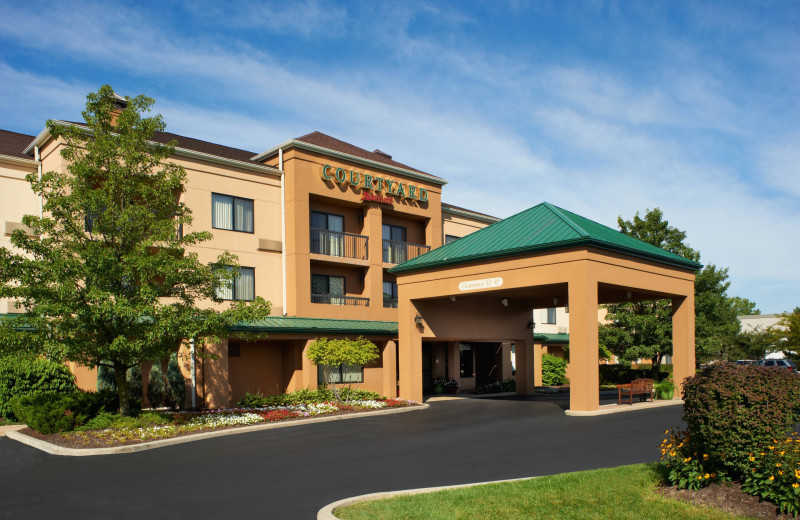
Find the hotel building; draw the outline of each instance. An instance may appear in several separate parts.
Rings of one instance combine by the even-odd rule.
[[[515,375],[519,393],[531,393],[535,384],[541,384],[540,359],[549,346],[569,343],[564,317],[570,306],[584,317],[579,336],[591,354],[575,364],[583,349],[572,348],[572,376],[597,389],[597,304],[632,297],[626,281],[635,272],[634,298],[671,297],[678,307],[693,297],[694,266],[663,251],[627,242],[617,232],[545,203],[504,221],[441,201],[446,180],[400,162],[382,150],[369,151],[318,132],[285,141],[259,154],[161,131],[152,140],[178,143],[170,160],[184,167],[188,175],[182,198],[194,214],[192,229],[213,231],[213,239],[193,248],[202,261],[212,262],[223,250],[237,254],[242,270],[234,286],[220,295],[229,300],[248,300],[259,295],[273,304],[270,317],[235,329],[267,334],[266,340],[250,341],[229,338],[206,349],[214,358],[193,357],[187,342],[180,358],[187,382],[187,405],[214,408],[233,405],[248,392],[272,394],[319,386],[321,374],[304,354],[316,337],[365,337],[379,346],[380,359],[371,365],[340,368],[337,380],[391,397],[420,399],[435,377],[458,378],[462,392]],[[58,151],[65,145],[44,130],[37,137],[0,130],[0,246],[10,247],[9,238],[25,214],[39,214],[42,202],[31,191],[24,175],[39,171],[64,170],[67,166]],[[675,340],[683,346],[680,366],[693,362],[693,310],[690,336],[686,305],[682,306]],[[573,282],[586,262],[628,270],[596,279],[595,286]],[[93,369],[72,366],[81,387],[94,389],[96,377]],[[588,390],[573,400],[572,408],[591,410],[598,405]],[[21,312],[12,301],[0,301],[0,315]],[[553,327],[531,333],[533,320]],[[590,296],[588,306],[578,304],[585,293]],[[489,276],[494,268],[508,271]],[[675,282],[681,289],[667,290]]]

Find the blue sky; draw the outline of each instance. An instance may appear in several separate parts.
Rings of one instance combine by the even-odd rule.
[[[618,215],[630,220],[636,212],[659,206],[672,225],[688,232],[688,243],[702,254],[701,261],[730,268],[731,294],[752,299],[765,314],[800,307],[800,7],[797,0],[740,2],[467,1],[263,2],[13,2],[0,0],[0,128],[36,135],[48,119],[79,120],[86,93],[108,83],[123,95],[145,94],[157,100],[156,111],[163,114],[171,132],[258,152],[316,129],[369,150],[380,148],[401,162],[448,179],[444,201],[504,218],[545,200],[615,228]]]

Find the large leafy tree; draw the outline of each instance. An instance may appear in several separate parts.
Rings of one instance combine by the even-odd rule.
[[[784,313],[780,323],[785,329],[780,333],[783,340],[781,347],[784,350],[800,353],[800,307],[796,307],[792,313]]]
[[[600,326],[600,342],[623,360],[651,359],[654,376],[658,371],[665,356],[672,353],[672,309],[670,300],[654,300],[607,305],[607,324]],[[696,347],[698,358],[706,358],[719,352],[739,330],[736,303],[748,300],[728,298],[727,291],[729,285],[727,268],[719,268],[712,264],[704,267],[696,276],[695,301]],[[699,261],[701,255],[685,243],[686,233],[670,225],[659,208],[647,211],[643,219],[637,212],[631,222],[618,218],[619,229],[624,233],[691,260]]]
[[[166,127],[161,116],[145,117],[154,100],[140,95],[121,104],[109,85],[88,95],[84,113],[85,125],[63,125],[48,120],[47,127],[53,138],[62,140],[66,168],[27,177],[34,192],[43,198],[43,216],[25,215],[22,222],[32,230],[32,237],[17,229],[10,239],[17,252],[0,248],[0,297],[17,299],[26,311],[19,318],[0,324],[0,350],[26,351],[91,367],[102,365],[113,367],[122,415],[131,413],[125,371],[144,362],[168,358],[187,337],[216,342],[233,322],[262,318],[269,313],[270,305],[260,297],[249,303],[237,302],[222,310],[208,302],[221,303],[215,288],[231,284],[238,272],[237,258],[226,251],[210,266],[186,249],[211,238],[210,232],[179,232],[192,222],[191,210],[179,199],[187,178],[184,169],[170,160],[175,144],[157,145],[150,138]]]

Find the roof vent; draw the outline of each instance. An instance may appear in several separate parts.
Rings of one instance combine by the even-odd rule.
[[[392,156],[378,149],[375,149],[373,153],[380,155],[390,160],[392,159]]]

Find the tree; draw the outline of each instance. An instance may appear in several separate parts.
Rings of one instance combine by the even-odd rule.
[[[154,101],[144,96],[126,99],[123,110],[111,87],[105,85],[96,93],[89,93],[84,113],[85,126],[48,121],[47,128],[52,137],[64,143],[61,152],[67,168],[27,177],[34,193],[43,198],[43,216],[24,215],[22,222],[34,232],[32,237],[20,230],[14,232],[10,241],[20,254],[0,247],[0,298],[17,299],[26,311],[19,319],[4,321],[0,328],[0,349],[31,352],[59,360],[70,360],[87,367],[105,365],[114,370],[121,414],[130,415],[126,376],[127,368],[167,358],[188,338],[217,343],[231,323],[263,318],[269,313],[270,304],[258,296],[252,303],[238,302],[223,310],[199,302],[222,303],[215,289],[229,286],[238,274],[237,258],[226,251],[210,266],[186,249],[212,238],[209,232],[178,233],[192,222],[191,210],[179,199],[186,181],[185,169],[169,160],[176,144],[158,145],[151,140],[153,134],[166,128],[161,116],[143,117]],[[15,323],[33,331],[24,334]]]
[[[792,313],[784,313],[779,324],[786,328],[780,334],[783,339],[781,347],[784,350],[792,351],[800,354],[800,307],[796,307]]]
[[[379,353],[377,346],[359,335],[358,339],[352,340],[346,338],[342,339],[317,338],[308,348],[307,357],[315,365],[322,368],[324,382],[331,385],[336,399],[341,403],[341,398],[336,384],[339,380],[338,373],[341,368],[366,365],[378,359]]]
[[[167,381],[167,387],[169,390],[169,406],[174,409],[179,409],[183,407],[185,402],[186,387],[185,386],[186,382],[180,370],[178,362],[177,355],[173,354],[170,358],[167,369],[166,377]]]
[[[737,315],[737,316],[748,315],[760,314],[760,310],[757,308],[757,304],[745,298],[735,296],[731,299],[732,301],[732,305]]]
[[[668,299],[607,305],[607,324],[600,326],[600,342],[626,362],[642,358],[651,360],[653,377],[657,375],[664,356],[672,353],[672,306]],[[755,305],[743,298],[734,299],[727,296],[728,282],[728,269],[709,264],[697,273],[695,284],[695,335],[697,358],[702,359],[718,354],[724,350],[738,331],[737,305],[747,308]],[[623,233],[694,261],[700,261],[700,253],[685,244],[686,233],[670,225],[659,208],[647,211],[643,219],[637,212],[631,222],[618,217],[618,226]]]
[[[777,350],[782,331],[772,327],[766,327],[756,326],[753,330],[739,333],[735,335],[726,353],[727,360],[734,361],[739,359],[758,360],[763,359],[768,352]]]

